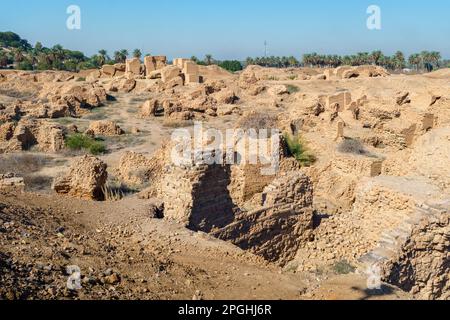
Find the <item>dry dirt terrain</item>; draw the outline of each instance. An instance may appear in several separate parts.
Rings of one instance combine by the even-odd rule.
[[[62,72],[0,72],[0,299],[409,299],[450,300],[450,69],[445,69],[424,75],[392,75],[380,67],[368,66],[327,69],[276,69],[250,66],[235,75],[215,66],[203,67],[185,59],[177,59],[169,66],[164,57],[146,57],[143,65],[138,59],[77,74]],[[174,163],[172,155],[179,151],[171,134],[178,128],[193,133],[195,123],[202,123],[201,142],[189,140],[191,160],[227,149],[210,135],[210,131],[278,129],[279,145],[271,145],[267,136],[258,136],[259,145],[265,145],[280,165],[273,174],[264,174],[267,162],[248,163],[232,144],[232,156],[240,161],[210,164],[194,162],[182,165]],[[80,288],[74,290],[67,286],[69,265],[80,269]],[[213,148],[218,149],[213,153],[198,153]]]

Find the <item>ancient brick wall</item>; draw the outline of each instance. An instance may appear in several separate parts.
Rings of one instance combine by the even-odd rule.
[[[384,280],[401,288],[406,291],[410,292],[420,299],[439,299],[446,300],[450,299],[450,211],[443,212],[429,207],[427,209],[423,209],[425,218],[413,228],[406,241],[399,246],[397,254],[384,265]]]
[[[262,192],[266,186],[272,182],[276,177],[273,175],[261,175],[261,169],[268,166],[266,164],[265,166],[258,164],[260,165],[249,165],[233,166],[231,173],[232,184],[231,188],[233,200],[237,203],[242,204],[251,199],[254,195]]]
[[[262,207],[253,211],[243,213],[236,217],[236,221],[222,229],[211,233],[215,236],[223,240],[231,242],[245,250],[250,250],[256,254],[262,256],[267,260],[284,264],[292,259],[301,243],[308,240],[312,229],[313,213],[313,191],[311,182],[308,177],[300,173],[290,173],[277,179],[265,189],[262,195]]]
[[[230,170],[229,166],[215,165],[201,165],[187,168],[173,166],[167,169],[167,172],[162,182],[161,193],[161,198],[165,200],[165,217],[173,219],[186,224],[189,229],[209,232],[214,228],[220,228],[230,223],[234,220],[234,216],[235,206],[229,194],[228,187],[230,183]]]

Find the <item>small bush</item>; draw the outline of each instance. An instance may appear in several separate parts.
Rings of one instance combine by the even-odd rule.
[[[247,114],[240,118],[238,121],[237,127],[241,129],[246,130],[254,129],[258,131],[264,129],[268,130],[275,129],[279,126],[277,124],[278,120],[276,116],[265,113],[259,112],[254,111]]]
[[[354,139],[346,139],[340,143],[338,147],[338,151],[342,153],[354,154],[359,155],[366,155],[370,156],[370,152],[367,151],[363,145],[360,140]]]
[[[291,75],[289,76],[288,77],[289,80],[294,80],[298,79],[298,75]]]
[[[24,62],[20,62],[17,66],[17,69],[20,70],[29,71],[33,70],[33,66],[30,61],[22,61]]]
[[[33,174],[29,175],[25,175],[24,177],[24,181],[26,188],[27,191],[37,191],[50,190],[53,180],[53,178],[48,176],[36,174]]]
[[[75,80],[78,82],[82,82],[86,81],[86,78],[84,77],[79,77]]]
[[[348,262],[344,260],[337,262],[333,267],[334,272],[340,275],[344,275],[349,274],[355,272],[356,268],[353,266]]]
[[[316,162],[316,157],[310,153],[302,140],[299,136],[292,136],[286,133],[284,136],[290,155],[296,159],[302,166],[310,166]]]
[[[286,86],[289,93],[292,94],[300,91],[300,89],[296,86],[292,85],[288,85]]]
[[[118,201],[126,197],[134,194],[138,192],[138,190],[131,188],[122,182],[118,181],[116,178],[112,177],[102,189],[103,192],[105,196],[105,200],[108,201]]]
[[[83,134],[74,134],[67,137],[66,141],[66,145],[69,149],[74,150],[88,150],[91,154],[95,155],[102,154],[106,152],[106,147],[102,142],[98,140]]]

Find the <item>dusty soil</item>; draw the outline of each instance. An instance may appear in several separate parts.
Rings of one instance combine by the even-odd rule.
[[[2,194],[0,196],[0,241],[2,258],[0,272],[1,283],[0,297],[4,299],[273,299],[409,299],[408,295],[394,288],[380,292],[367,292],[364,277],[355,275],[341,276],[330,274],[310,274],[285,271],[231,245],[204,234],[188,231],[183,226],[148,217],[146,202],[131,198],[115,203],[96,203],[35,194]],[[82,276],[82,289],[78,291],[68,290],[66,286],[68,278],[66,267],[73,265],[80,266]]]

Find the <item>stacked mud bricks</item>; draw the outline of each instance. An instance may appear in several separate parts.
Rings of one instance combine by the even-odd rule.
[[[196,83],[200,83],[199,67],[198,67],[197,63],[189,59],[177,58],[176,60],[175,58],[173,64],[181,69],[184,75],[185,80],[185,84]]]

